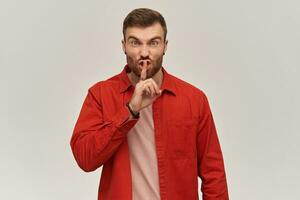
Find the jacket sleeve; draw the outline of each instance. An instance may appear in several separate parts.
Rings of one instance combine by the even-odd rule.
[[[82,107],[72,135],[70,143],[73,154],[80,168],[87,172],[94,171],[106,162],[114,153],[126,138],[128,131],[134,126],[137,121],[136,119],[129,120],[130,113],[125,105],[118,110],[111,120],[107,121],[103,121],[103,115],[99,89],[97,90],[92,87],[89,90]]]
[[[197,147],[198,167],[198,174],[202,181],[201,188],[203,200],[228,200],[229,198],[223,158],[222,153],[217,134],[212,114],[209,105],[208,100],[203,92],[202,101],[202,105],[200,113],[200,117],[198,129]]]

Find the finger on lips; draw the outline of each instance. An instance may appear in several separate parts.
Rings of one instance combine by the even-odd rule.
[[[147,75],[147,68],[144,67],[141,72],[140,77],[140,81],[142,81],[144,85],[144,93],[147,95],[151,96],[160,95],[161,92],[159,88],[156,83],[152,78],[146,79]]]
[[[146,75],[147,69],[145,68],[143,68],[140,75],[140,80],[145,80],[146,78],[146,77],[147,73]]]

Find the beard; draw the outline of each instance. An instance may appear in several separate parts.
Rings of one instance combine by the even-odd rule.
[[[137,60],[127,55],[126,54],[126,58],[128,66],[135,76],[140,77],[141,73],[141,70],[143,66],[141,68],[141,62],[143,61],[147,63],[150,62],[149,64],[151,65],[147,70],[146,75],[147,73],[146,79],[153,77],[157,72],[161,69],[163,60],[163,55],[154,60],[149,58],[150,57],[141,58]]]

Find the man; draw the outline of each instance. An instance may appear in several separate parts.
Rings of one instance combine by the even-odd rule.
[[[86,172],[94,171],[103,165],[98,198],[102,200],[189,200],[198,199],[198,176],[202,179],[202,184],[201,188],[204,200],[228,200],[228,194],[222,154],[212,116],[206,96],[201,90],[171,75],[162,67],[163,57],[167,49],[167,28],[164,18],[156,11],[149,9],[134,9],[125,19],[123,25],[123,37],[122,46],[127,59],[127,64],[121,73],[106,80],[93,85],[89,90],[73,132],[71,140],[71,145],[74,156],[79,166]]]

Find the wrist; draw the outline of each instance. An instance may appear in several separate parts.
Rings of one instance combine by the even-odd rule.
[[[139,112],[134,110],[131,105],[129,101],[126,105],[129,111],[133,117],[134,118],[136,119],[139,118]]]

